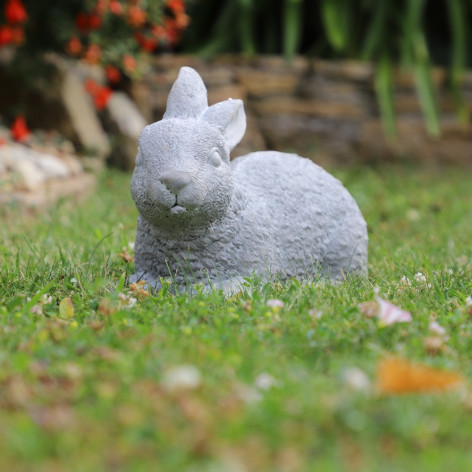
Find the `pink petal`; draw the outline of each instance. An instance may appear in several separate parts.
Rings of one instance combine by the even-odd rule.
[[[378,317],[381,322],[385,325],[390,325],[394,324],[398,322],[412,322],[412,317],[410,312],[402,310],[402,309],[391,303],[378,297],[376,297],[379,307]]]

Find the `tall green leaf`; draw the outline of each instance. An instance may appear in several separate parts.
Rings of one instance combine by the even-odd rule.
[[[239,37],[242,51],[248,55],[254,55],[257,48],[255,43],[253,26],[254,10],[253,0],[237,0],[239,8]]]
[[[416,86],[426,124],[427,130],[430,135],[436,136],[440,136],[440,128],[436,98],[435,89],[432,77],[432,69],[428,61],[420,60],[415,64],[415,72]]]
[[[286,59],[291,60],[295,55],[298,48],[301,35],[301,30],[303,25],[302,16],[302,0],[284,0],[284,7],[283,44],[283,52]]]
[[[323,0],[321,13],[324,27],[328,41],[335,50],[339,52],[345,51],[348,45],[349,37],[350,11],[350,0]]]
[[[365,60],[372,59],[377,51],[386,45],[385,44],[386,25],[388,18],[389,6],[390,4],[388,0],[377,0],[373,17],[371,22],[368,28],[363,48],[361,52],[361,57]]]

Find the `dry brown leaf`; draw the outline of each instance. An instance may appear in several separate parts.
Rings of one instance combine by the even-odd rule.
[[[135,296],[140,297],[149,297],[150,295],[149,291],[144,288],[147,284],[147,282],[143,280],[142,280],[135,283],[131,283],[129,287],[130,293]]]
[[[129,254],[127,251],[127,250],[124,246],[122,250],[122,251],[119,255],[119,257],[125,261],[127,263],[133,262],[134,260],[134,256]]]
[[[380,361],[377,370],[377,387],[380,393],[384,395],[391,395],[407,393],[417,393],[439,391],[445,390],[458,385],[463,381],[463,377],[458,373],[439,369],[420,364],[416,364],[404,359],[395,358],[391,358]]]

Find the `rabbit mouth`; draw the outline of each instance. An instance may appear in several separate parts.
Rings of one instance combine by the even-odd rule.
[[[187,212],[187,209],[185,207],[181,206],[176,202],[170,210],[171,214],[175,215],[179,215]]]

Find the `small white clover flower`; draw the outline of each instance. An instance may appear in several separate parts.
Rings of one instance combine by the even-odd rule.
[[[426,284],[427,280],[425,276],[425,275],[420,272],[419,272],[414,275],[414,277],[415,281],[422,284]]]
[[[258,375],[254,382],[256,387],[262,390],[268,390],[277,384],[277,382],[275,378],[269,374],[267,373],[260,373],[262,374]]]
[[[400,283],[405,286],[411,286],[411,280],[405,276],[404,276],[400,279]]]

